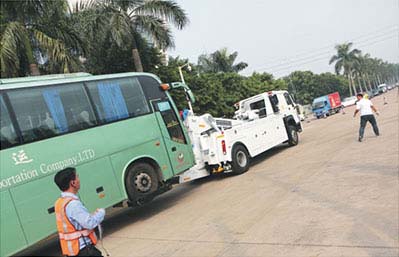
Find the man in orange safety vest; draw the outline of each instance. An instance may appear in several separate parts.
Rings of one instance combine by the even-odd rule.
[[[98,209],[91,215],[79,199],[77,195],[80,188],[80,180],[75,168],[68,167],[60,171],[55,175],[54,180],[56,184],[62,192],[55,204],[55,209],[57,228],[61,246],[62,254],[68,256],[102,256],[102,253],[95,246],[97,242],[97,238],[94,229],[103,221],[105,214],[105,209]]]

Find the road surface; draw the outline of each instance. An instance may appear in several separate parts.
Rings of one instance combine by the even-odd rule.
[[[148,205],[137,209],[126,208],[118,210],[103,223],[105,234],[104,245],[112,257],[122,256],[181,257],[302,256],[399,256],[398,236],[399,232],[399,162],[398,137],[399,133],[398,88],[385,94],[389,104],[383,105],[382,96],[371,99],[382,114],[376,118],[382,135],[377,138],[368,123],[363,142],[358,142],[359,117],[352,118],[354,107],[346,108],[346,114],[337,114],[327,118],[304,123],[304,132],[300,134],[300,144],[294,147],[280,146],[255,158],[249,171],[241,176],[221,175],[177,186]],[[60,255],[56,239],[27,255]]]

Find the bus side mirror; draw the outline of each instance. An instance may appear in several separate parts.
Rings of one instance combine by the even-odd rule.
[[[191,103],[195,103],[195,99],[194,95],[191,90],[190,88],[189,90],[185,91],[185,92]]]
[[[191,103],[195,103],[195,99],[194,95],[191,90],[185,83],[179,82],[173,82],[171,83],[170,84],[172,89],[183,88],[186,95],[186,96]]]

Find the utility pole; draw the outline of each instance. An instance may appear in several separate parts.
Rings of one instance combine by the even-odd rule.
[[[191,67],[188,62],[187,63],[181,66],[178,66],[179,74],[180,74],[181,82],[185,84],[184,75],[183,77],[182,68],[186,66],[187,66],[188,69],[191,70]],[[186,97],[187,103],[188,101],[189,110],[193,113],[194,113],[193,110],[191,102],[187,94],[186,89],[184,89],[185,91]]]

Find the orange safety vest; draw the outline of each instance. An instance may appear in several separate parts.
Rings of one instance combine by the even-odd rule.
[[[77,256],[80,250],[79,238],[84,236],[90,238],[92,244],[95,245],[97,242],[97,238],[94,230],[90,230],[86,229],[82,230],[77,230],[70,221],[66,214],[66,207],[71,201],[77,199],[70,197],[61,197],[56,201],[55,206],[55,210],[57,226],[62,252],[63,255],[72,256]]]

